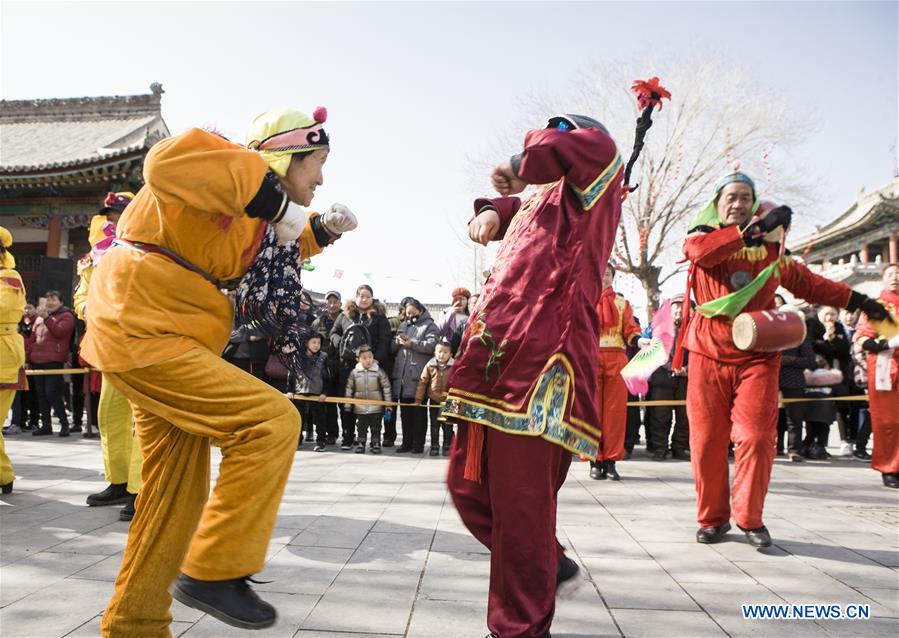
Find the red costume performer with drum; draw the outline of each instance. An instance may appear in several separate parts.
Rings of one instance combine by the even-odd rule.
[[[694,318],[681,333],[672,369],[679,368],[683,347],[690,351],[687,400],[692,464],[697,494],[699,529],[696,536],[698,543],[718,543],[729,530],[731,515],[754,547],[770,546],[771,538],[761,519],[775,453],[778,409],[779,352],[770,350],[788,347],[796,340],[785,319],[781,348],[769,343],[778,330],[778,322],[752,312],[774,309],[774,294],[779,285],[808,302],[862,310],[871,318],[884,319],[887,315],[883,305],[840,284],[818,276],[782,252],[783,234],[793,214],[785,205],[758,216],[759,202],[753,181],[744,173],[735,172],[720,180],[714,197],[693,222],[683,249],[689,262],[688,283],[698,305]],[[761,347],[753,351],[740,350],[734,343],[734,318],[743,311],[752,316],[740,319],[768,332],[756,340]],[[729,488],[728,446],[732,440],[735,445],[733,495]]]
[[[556,593],[580,582],[578,565],[566,556],[555,535],[557,494],[566,477],[573,452],[594,458],[598,455],[600,434],[597,411],[597,391],[599,318],[597,308],[603,272],[609,259],[620,218],[624,169],[614,141],[600,122],[585,116],[565,115],[550,118],[547,128],[527,133],[523,152],[495,169],[491,180],[502,198],[476,200],[468,234],[475,241],[503,240],[491,274],[471,315],[452,372],[442,418],[460,424],[449,459],[448,488],[462,520],[474,536],[492,552],[487,624],[494,638],[537,638],[550,636]],[[662,95],[655,79],[637,128],[640,143],[652,108]],[[529,184],[545,185],[525,201],[507,196],[520,192]]]
[[[884,289],[878,298],[889,311],[893,322],[876,322],[862,316],[856,330],[856,339],[867,353],[868,375],[868,395],[874,442],[871,465],[873,469],[881,473],[884,486],[899,489],[899,326],[899,263],[890,263],[883,270]]]
[[[596,480],[621,480],[616,468],[616,461],[624,458],[627,414],[627,400],[628,390],[621,373],[628,362],[626,347],[639,338],[641,331],[634,319],[631,304],[625,299],[616,293],[612,287],[615,271],[609,263],[603,277],[603,287],[598,306],[600,317],[599,368],[598,381],[598,404],[602,434],[598,461],[591,461],[590,477]]]

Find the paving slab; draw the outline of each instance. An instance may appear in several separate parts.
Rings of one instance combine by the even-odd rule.
[[[623,636],[899,636],[899,501],[895,492],[882,487],[878,475],[860,463],[836,459],[830,463],[776,463],[764,518],[774,538],[774,547],[758,551],[735,529],[723,543],[710,546],[695,544],[695,505],[690,465],[682,462],[653,462],[640,447],[631,460],[619,463],[622,482],[592,481],[585,463],[574,463],[559,497],[558,537],[569,555],[583,566],[584,584],[570,599],[557,601],[553,638],[589,638]],[[259,634],[297,638],[374,638],[423,637],[481,638],[486,632],[486,602],[490,567],[488,551],[467,532],[445,491],[446,459],[398,455],[388,450],[379,457],[333,451],[318,455],[306,446],[297,453],[259,579],[271,582],[253,586],[280,611],[278,625]],[[119,507],[88,508],[84,497],[104,487],[99,441],[73,438],[56,441],[10,436],[5,442],[17,472],[14,493],[0,498],[0,625],[3,637],[54,638],[96,636],[122,557],[129,525],[117,520]],[[740,604],[870,604],[872,618],[867,621],[743,621]],[[172,633],[189,637],[243,635],[196,610],[174,603]],[[213,450],[212,477],[216,478],[221,455]]]

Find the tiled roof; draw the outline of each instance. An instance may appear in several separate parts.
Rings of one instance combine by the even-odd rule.
[[[820,246],[833,242],[838,242],[856,232],[876,233],[878,231],[888,232],[889,228],[899,223],[899,176],[882,187],[869,193],[861,193],[847,211],[829,223],[819,228],[814,233],[788,241],[789,248],[795,251],[811,245]]]
[[[56,169],[76,169],[80,165],[91,165],[148,148],[159,139],[170,134],[161,116],[161,86],[153,85],[151,95],[39,100],[0,101],[0,175],[27,174],[52,172]]]

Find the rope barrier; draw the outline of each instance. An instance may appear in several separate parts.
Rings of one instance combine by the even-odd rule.
[[[440,407],[445,404],[423,404],[411,402],[391,402],[375,400],[328,396],[322,400],[316,395],[303,395],[291,393],[284,393],[290,400],[350,405],[363,405],[387,407],[427,407],[431,408]],[[798,398],[780,398],[779,405],[798,403],[828,401],[851,401],[868,402],[868,395],[853,395],[851,396]],[[676,407],[688,405],[686,400],[645,400],[627,402],[628,407]],[[91,368],[85,367],[83,368],[76,368],[52,370],[26,370],[26,376],[41,376],[63,374],[84,374],[95,370]]]

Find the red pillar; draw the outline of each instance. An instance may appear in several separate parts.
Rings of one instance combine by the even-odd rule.
[[[869,260],[868,251],[868,246],[867,241],[862,240],[861,245],[860,258],[861,264],[867,264]]]
[[[899,246],[897,246],[897,231],[892,231],[890,235],[889,244],[889,251],[890,263],[899,263]]]
[[[49,215],[47,249],[46,256],[51,257],[58,257],[60,253],[61,227],[60,217],[54,215]]]

